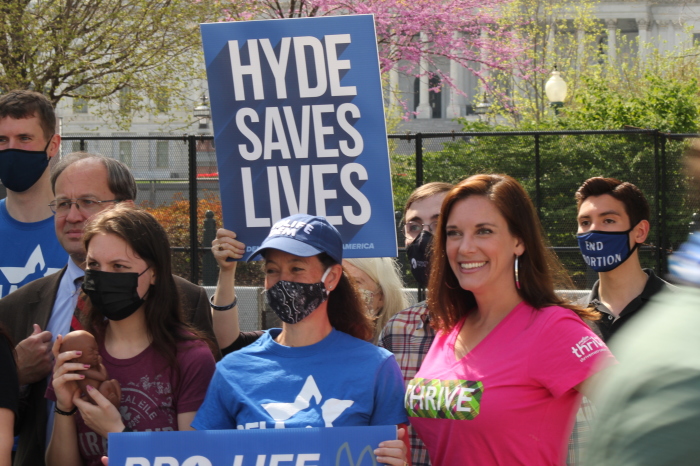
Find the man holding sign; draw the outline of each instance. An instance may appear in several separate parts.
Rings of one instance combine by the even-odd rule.
[[[366,257],[397,256],[397,251],[388,152],[373,19],[371,15],[208,24],[201,25],[212,106],[225,228],[236,231],[239,239],[247,245],[246,256],[253,255],[271,226],[286,216],[305,213],[324,217],[340,231],[347,257]]]

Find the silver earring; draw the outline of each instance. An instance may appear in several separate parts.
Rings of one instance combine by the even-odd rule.
[[[519,278],[519,256],[516,255],[515,258],[514,270],[516,287],[518,290],[521,289]]]

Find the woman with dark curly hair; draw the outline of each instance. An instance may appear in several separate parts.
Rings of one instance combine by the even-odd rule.
[[[600,361],[614,361],[606,346],[585,324],[581,317],[593,317],[591,311],[573,306],[554,294],[554,276],[565,277],[556,256],[547,248],[536,212],[526,192],[514,179],[504,175],[475,175],[457,184],[444,198],[434,243],[428,298],[431,320],[439,332],[419,371],[407,387],[405,402],[412,424],[427,446],[433,466],[507,464],[553,465],[562,463],[582,384],[601,367]]]

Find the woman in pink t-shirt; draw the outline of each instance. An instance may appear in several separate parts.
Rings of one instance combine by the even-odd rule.
[[[600,368],[600,360],[614,361],[606,346],[581,319],[595,317],[591,312],[568,304],[554,293],[554,275],[566,277],[555,255],[547,249],[536,211],[526,192],[514,179],[504,175],[475,175],[456,185],[444,198],[434,244],[428,299],[432,322],[440,331],[415,378],[408,385],[404,403],[414,427],[427,446],[433,466],[511,464],[553,465],[562,463],[582,384]]]
[[[46,395],[56,401],[53,432],[46,455],[47,466],[100,465],[102,456],[107,455],[107,434],[119,432],[191,430],[191,423],[205,396],[207,388],[215,369],[215,361],[208,342],[201,334],[183,321],[179,295],[171,271],[171,254],[167,233],[152,215],[129,206],[118,206],[96,215],[85,228],[83,240],[87,254],[83,290],[87,293],[89,311],[81,323],[94,335],[98,345],[101,365],[105,367],[110,379],[116,379],[121,387],[120,405],[118,409],[95,387],[88,386],[86,398],[82,398],[77,382],[85,378],[83,371],[92,367],[75,362],[81,351],[59,351],[63,338],[58,336],[52,350],[56,359],[51,391]],[[88,402],[89,397],[96,401],[97,406]]]

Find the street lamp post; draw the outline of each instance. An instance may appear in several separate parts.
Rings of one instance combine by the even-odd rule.
[[[563,107],[567,94],[567,84],[561,77],[555,66],[554,70],[551,74],[551,76],[545,85],[545,93],[550,103],[550,106],[554,108],[555,114],[556,116],[559,112],[559,108]]]
[[[477,104],[474,108],[474,113],[478,115],[479,115],[480,119],[483,120],[485,115],[488,113],[492,104],[487,101],[486,96],[484,96],[483,101]]]
[[[194,117],[199,119],[199,130],[205,132],[209,129],[209,121],[211,118],[211,111],[206,93],[205,91],[202,95],[201,102],[193,111]]]

